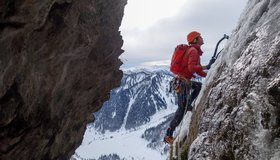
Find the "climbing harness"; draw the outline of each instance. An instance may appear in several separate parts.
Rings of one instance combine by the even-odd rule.
[[[187,107],[188,107],[191,95],[191,91],[192,81],[188,79],[182,77],[176,76],[170,81],[170,85],[169,92],[175,91],[177,95],[177,97],[178,98],[179,98],[178,96],[182,96],[180,98],[183,99],[179,102],[181,103],[180,106],[183,107],[183,108],[185,112]]]

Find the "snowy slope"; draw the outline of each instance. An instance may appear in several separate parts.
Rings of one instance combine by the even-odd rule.
[[[168,146],[163,143],[162,139],[173,112],[177,109],[174,95],[168,92],[169,88],[169,83],[173,76],[166,67],[155,67],[142,69],[136,68],[124,71],[124,75],[121,86],[111,92],[110,100],[106,102],[100,111],[94,114],[97,120],[92,124],[88,124],[82,145],[76,150],[74,157],[77,159],[89,158],[87,159],[97,159],[103,155],[115,154],[115,158],[136,159],[143,160],[166,159],[167,157]]]
[[[168,92],[169,88],[169,83],[173,76],[166,68],[162,69],[163,68],[151,68],[147,69],[129,70],[125,71],[123,79],[120,87],[112,91],[110,96],[110,100],[105,103],[100,111],[95,114],[96,120],[95,124],[95,128],[101,132],[110,131],[116,131],[122,128],[128,130],[140,126],[149,122],[152,115],[153,115],[162,109],[166,109],[174,104],[174,95]]]
[[[98,133],[94,128],[88,128],[84,136],[84,140],[82,144],[76,151],[77,155],[84,158],[96,158],[96,159],[102,155],[107,155],[115,153],[121,158],[132,159],[132,157],[135,159],[143,159],[147,160],[162,159],[166,159],[167,154],[164,154],[164,150],[163,147],[156,150],[147,147],[149,142],[142,138],[141,138],[146,129],[152,127],[156,126],[165,120],[162,118],[170,114],[173,110],[164,110],[152,118],[151,122],[143,126],[131,131],[123,130],[119,130],[115,132],[107,132],[103,134]]]

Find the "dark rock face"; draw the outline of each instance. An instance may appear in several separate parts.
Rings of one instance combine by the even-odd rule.
[[[0,159],[48,159],[68,159],[81,143],[87,122],[94,120],[91,113],[97,111],[109,97],[110,90],[120,85],[122,74],[119,68],[122,63],[118,58],[123,51],[121,49],[123,41],[118,30],[121,23],[126,0],[83,0],[77,1],[67,0],[23,1],[3,0],[0,3],[0,128]]]
[[[243,18],[230,39],[229,45],[225,49],[222,59],[217,61],[217,65],[211,73],[213,75],[209,78],[196,109],[193,115],[189,134],[184,146],[184,150],[188,153],[188,159],[209,159],[224,160],[245,159],[249,160],[264,159],[279,159],[280,155],[280,114],[279,110],[280,106],[280,49],[280,39],[279,22],[280,12],[278,9],[280,6],[280,1],[271,0],[265,1],[254,0],[249,2]],[[182,154],[185,159],[187,154]]]

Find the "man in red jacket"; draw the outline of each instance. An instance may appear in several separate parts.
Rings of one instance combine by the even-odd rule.
[[[201,56],[203,52],[201,49],[201,45],[205,44],[204,43],[200,33],[196,31],[191,31],[187,36],[187,40],[190,46],[188,50],[187,51],[187,66],[183,68],[185,69],[183,71],[177,79],[179,81],[179,85],[176,91],[177,91],[178,104],[178,108],[175,113],[175,115],[172,121],[171,122],[169,127],[166,132],[166,136],[164,138],[164,142],[169,143],[169,144],[173,142],[174,138],[173,137],[173,132],[175,129],[180,123],[181,122],[184,115],[185,109],[187,109],[187,111],[192,111],[192,105],[191,105],[194,100],[198,95],[201,89],[201,85],[203,85],[199,82],[191,81],[191,78],[195,78],[194,73],[198,74],[199,76],[204,77],[208,74],[202,70],[209,69],[210,69],[211,65],[215,62],[214,58],[210,60],[209,64],[203,67],[200,63],[200,56]],[[192,88],[192,92],[190,97],[190,92]]]

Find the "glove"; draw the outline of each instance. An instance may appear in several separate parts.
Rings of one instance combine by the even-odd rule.
[[[210,69],[212,64],[214,63],[216,59],[215,58],[211,58],[208,64],[207,66],[206,64],[206,68],[209,70]]]

